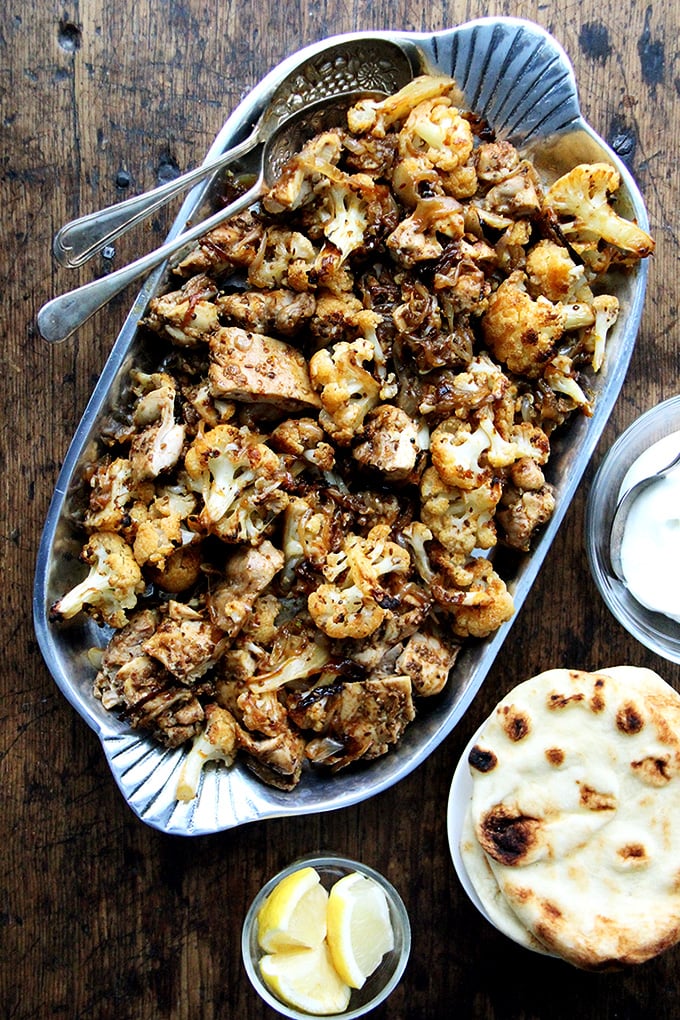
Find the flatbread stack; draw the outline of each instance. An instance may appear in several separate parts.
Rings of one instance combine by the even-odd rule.
[[[621,665],[595,673],[564,669],[549,670],[517,686],[503,699],[481,729],[468,757],[473,788],[460,843],[462,861],[486,914],[500,930],[528,948],[560,957],[583,969],[607,969],[644,962],[680,940],[680,695],[652,670]]]

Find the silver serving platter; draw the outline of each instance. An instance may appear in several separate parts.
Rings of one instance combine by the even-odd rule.
[[[34,592],[34,623],[42,654],[62,693],[98,735],[117,785],[135,814],[150,826],[171,834],[196,835],[220,831],[255,820],[333,810],[348,806],[387,789],[417,768],[457,725],[483,682],[510,629],[512,620],[487,640],[470,643],[460,655],[448,686],[440,696],[424,703],[398,746],[382,758],[334,774],[308,769],[294,792],[284,792],[262,784],[243,763],[205,767],[197,797],[189,803],[176,802],[174,792],[185,749],[165,750],[102,708],[92,693],[93,669],[88,650],[104,644],[108,635],[90,621],[53,626],[48,619],[49,606],[84,574],[78,559],[82,538],[73,527],[72,512],[82,498],[81,469],[96,449],[101,420],[124,399],[130,366],[152,358],[136,327],[151,297],[163,288],[168,272],[162,267],[149,278],[134,301],[68,451],[47,516],[38,556]],[[615,164],[622,178],[621,210],[646,229],[648,222],[642,198],[626,167],[581,116],[572,64],[554,38],[533,23],[511,18],[485,18],[434,34],[394,32],[348,34],[309,46],[276,66],[243,100],[224,124],[206,158],[214,157],[237,142],[256,119],[277,85],[304,58],[320,53],[320,75],[325,74],[322,51],[332,42],[357,41],[357,51],[370,49],[370,39],[389,38],[403,44],[416,69],[453,75],[466,105],[488,121],[499,137],[507,138],[530,155],[543,171],[553,177],[581,161],[605,160]],[[597,400],[593,417],[576,416],[561,439],[554,440],[548,478],[556,485],[557,510],[531,554],[519,558],[509,583],[518,612],[533,583],[607,421],[626,374],[638,330],[646,287],[647,265],[643,262],[631,273],[618,276],[612,284],[623,311],[610,337],[604,366],[593,380]],[[193,189],[183,204],[169,236],[176,236],[190,219],[195,222],[209,198],[210,184]]]

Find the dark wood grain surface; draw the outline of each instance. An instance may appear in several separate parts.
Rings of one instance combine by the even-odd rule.
[[[413,3],[408,0],[239,2],[232,0],[27,1],[5,5],[0,25],[1,171],[2,434],[0,482],[3,593],[0,722],[0,1015],[12,1020],[198,1020],[262,1018],[273,1015],[253,994],[240,961],[239,936],[245,910],[258,888],[276,869],[305,852],[326,847],[357,857],[386,874],[400,890],[410,913],[415,940],[406,976],[377,1018],[619,1018],[680,1016],[680,949],[626,974],[586,974],[519,949],[480,920],[452,872],[444,817],[452,772],[470,735],[507,689],[530,674],[555,665],[594,668],[623,662],[651,666],[678,687],[680,672],[637,644],[611,619],[590,578],[582,540],[584,505],[593,471],[618,432],[642,411],[678,390],[680,83],[677,0],[627,4],[613,0]],[[254,824],[209,838],[168,838],[136,821],[112,781],[96,737],[62,698],[43,663],[31,627],[31,593],[37,543],[59,466],[133,295],[124,293],[68,342],[49,348],[37,335],[33,320],[43,301],[107,268],[100,263],[69,275],[50,259],[51,236],[65,220],[152,185],[199,162],[227,114],[250,87],[285,55],[325,35],[357,29],[437,30],[486,13],[530,17],[554,33],[574,62],[584,114],[630,165],[645,195],[657,244],[640,335],[622,395],[541,574],[480,694],[455,732],[412,776],[366,803],[324,815]],[[117,243],[116,266],[162,240],[175,207]]]

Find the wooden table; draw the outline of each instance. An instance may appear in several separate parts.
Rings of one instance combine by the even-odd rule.
[[[446,839],[445,807],[452,774],[466,741],[502,694],[517,681],[555,664],[589,669],[624,662],[653,667],[678,686],[680,672],[637,644],[611,619],[590,578],[582,542],[584,506],[592,473],[616,434],[640,412],[678,391],[677,327],[680,272],[677,232],[680,126],[677,4],[672,0],[630,6],[606,0],[474,4],[457,0],[434,6],[387,0],[361,4],[148,0],[67,4],[28,0],[6,12],[0,34],[2,114],[3,305],[2,438],[3,576],[0,778],[2,821],[0,932],[0,1009],[7,1020],[108,1020],[242,1020],[273,1015],[252,992],[240,961],[239,936],[244,912],[257,889],[275,870],[300,854],[322,846],[355,856],[388,875],[405,898],[415,934],[411,959],[402,983],[375,1018],[460,1018],[673,1017],[680,1015],[680,949],[627,974],[587,975],[517,948],[481,920],[461,890],[453,871]],[[35,334],[35,313],[50,296],[92,276],[92,265],[70,276],[50,259],[51,237],[63,221],[146,188],[200,160],[228,112],[254,83],[286,54],[325,35],[357,29],[437,30],[485,13],[530,17],[554,33],[574,62],[584,114],[629,163],[646,197],[657,246],[640,336],[623,391],[585,479],[535,586],[485,684],[459,728],[412,776],[368,802],[326,815],[253,824],[214,837],[167,838],[137,821],[114,786],[96,738],[59,693],[41,660],[31,625],[31,591],[37,543],[59,465],[132,297],[124,294],[63,345],[50,348]],[[173,214],[164,212],[117,245],[117,265],[162,239]]]

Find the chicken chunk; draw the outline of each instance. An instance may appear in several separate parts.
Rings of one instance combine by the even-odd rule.
[[[284,289],[277,290],[236,292],[220,296],[216,302],[218,313],[232,324],[259,333],[268,333],[272,331],[278,335],[287,337],[295,335],[308,323],[314,313],[316,304],[314,296],[310,293],[298,293]]]
[[[384,755],[391,745],[398,742],[407,726],[415,717],[410,677],[396,676],[388,679],[370,680],[343,684],[339,692],[330,694],[326,700],[326,728],[323,738],[314,738],[307,744],[306,753],[312,762],[320,755],[324,763],[335,770],[340,769],[361,758],[369,759]],[[327,737],[341,745],[335,753],[327,755]]]
[[[249,332],[237,327],[223,327],[211,335],[209,376],[212,396],[249,402],[272,402],[282,409],[295,410],[320,407],[320,401],[310,382],[306,360],[298,350],[279,340],[256,332]]]
[[[399,673],[409,676],[416,694],[422,696],[430,696],[440,693],[446,684],[459,650],[459,645],[444,642],[441,638],[433,634],[418,631],[408,641],[403,651],[395,663],[395,667]]]
[[[239,632],[251,613],[256,599],[269,584],[284,564],[284,554],[265,539],[259,546],[242,548],[231,555],[227,561],[224,578],[209,594],[207,598],[210,616],[213,623],[231,639]]]
[[[188,606],[171,601],[166,616],[152,636],[147,639],[142,646],[145,653],[162,664],[171,674],[185,683],[191,683],[203,676],[220,657],[226,645],[226,638],[223,632],[210,621]]]

